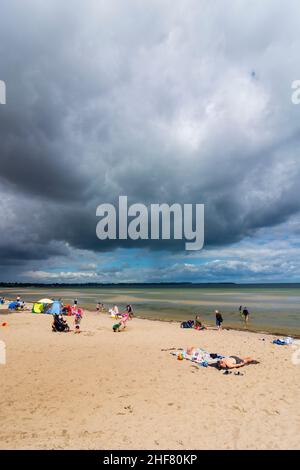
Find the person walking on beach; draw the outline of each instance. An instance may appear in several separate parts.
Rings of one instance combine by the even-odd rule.
[[[249,320],[249,312],[247,308],[248,307],[244,307],[242,314],[243,314],[245,324],[247,324]]]
[[[222,329],[223,318],[221,314],[218,310],[215,310],[216,318],[216,325],[218,330]]]
[[[241,304],[239,307],[239,313],[242,318],[242,312],[243,308]]]

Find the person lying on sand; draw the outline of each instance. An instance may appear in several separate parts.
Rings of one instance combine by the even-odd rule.
[[[257,364],[258,362],[259,361],[255,361],[252,357],[248,356],[246,357],[231,356],[220,359],[217,364],[218,368],[223,369],[227,369],[238,368],[243,366],[247,364],[252,364],[250,363]]]

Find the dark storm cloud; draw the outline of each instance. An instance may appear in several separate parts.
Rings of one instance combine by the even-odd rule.
[[[7,83],[7,105],[0,106],[1,210],[2,233],[0,240],[0,255],[3,262],[45,258],[64,253],[64,242],[76,248],[92,250],[109,250],[122,242],[100,243],[96,236],[96,206],[103,202],[115,202],[120,194],[128,195],[130,203],[202,203],[206,205],[205,245],[226,245],[252,234],[259,228],[281,223],[300,210],[298,147],[299,143],[300,109],[290,103],[290,83],[300,76],[298,56],[300,45],[296,18],[299,13],[298,2],[289,2],[290,9],[284,9],[280,1],[252,2],[245,11],[240,1],[233,1],[229,14],[225,4],[202,1],[165,2],[153,1],[142,4],[134,1],[38,2],[31,0],[24,3],[3,0],[1,4],[0,35],[0,78]],[[182,243],[142,243],[137,244],[155,249],[182,250]],[[122,244],[129,247],[138,245],[128,241]]]

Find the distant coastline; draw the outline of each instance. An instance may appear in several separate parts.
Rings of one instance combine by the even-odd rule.
[[[286,282],[270,283],[239,283],[233,282],[203,283],[181,282],[168,282],[134,283],[35,283],[13,282],[0,282],[0,288],[7,288],[46,287],[72,288],[76,287],[85,288],[99,288],[103,287],[107,288],[112,287],[122,287],[126,288],[131,287],[165,287],[169,288],[181,286],[187,288],[200,288],[232,287],[240,287],[244,288],[251,287],[273,288],[276,287],[283,288],[300,287],[300,283],[290,283]]]

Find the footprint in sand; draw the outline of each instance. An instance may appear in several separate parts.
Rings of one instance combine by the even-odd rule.
[[[270,416],[273,416],[277,414],[279,415],[280,414],[279,410],[275,410],[271,411],[266,409],[261,410],[263,411]]]
[[[127,405],[129,406],[125,406],[124,409],[129,411],[129,413],[133,413],[133,409],[131,405]]]

